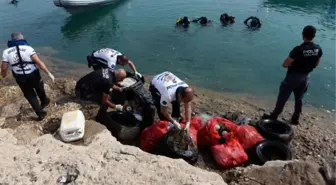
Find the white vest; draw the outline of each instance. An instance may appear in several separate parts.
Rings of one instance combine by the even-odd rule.
[[[21,45],[19,46],[20,54],[22,59],[22,63],[20,63],[19,57],[17,53],[17,49],[14,45],[14,47],[7,48],[7,49],[3,51],[2,61],[11,65],[12,71],[16,74],[21,74],[19,75],[25,74],[29,74],[33,72],[37,69],[35,63],[32,61],[31,56],[35,55],[36,53],[34,49],[30,46],[26,45]]]
[[[108,66],[109,69],[114,70],[117,64],[117,57],[123,54],[117,51],[110,48],[104,48],[99,50],[98,50],[93,53],[93,56],[97,61],[102,63]]]
[[[168,106],[168,102],[170,103],[174,101],[176,101],[176,91],[178,87],[188,87],[188,85],[186,83],[170,72],[167,71],[157,75],[152,79],[151,84],[158,90],[161,95],[161,97],[160,101],[161,105],[166,107]]]

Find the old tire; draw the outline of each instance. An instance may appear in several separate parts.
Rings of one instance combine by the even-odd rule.
[[[258,130],[262,136],[269,140],[273,140],[282,142],[287,144],[292,140],[294,133],[292,127],[288,124],[284,123],[280,121],[274,121],[267,119],[263,119],[265,120],[261,120],[256,123],[256,126]]]
[[[133,114],[128,112],[112,111],[114,112],[109,112],[107,113],[111,120],[113,120],[115,123],[120,125],[120,129],[119,133],[116,133],[117,140],[118,139],[124,141],[133,141],[140,133],[140,127],[139,122],[138,122]]]
[[[278,160],[284,160],[282,161],[291,160],[292,158],[292,152],[290,148],[286,145],[283,143],[276,141],[263,141],[256,145],[256,156],[258,160],[258,163],[261,165],[265,164],[267,161]]]

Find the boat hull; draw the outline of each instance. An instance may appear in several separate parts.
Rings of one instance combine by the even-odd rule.
[[[64,8],[66,11],[72,14],[78,13],[94,9],[104,6],[113,4],[119,1],[120,0],[54,0],[54,2],[55,6]]]

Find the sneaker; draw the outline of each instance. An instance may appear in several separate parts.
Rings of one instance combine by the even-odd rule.
[[[275,120],[273,121],[277,120],[277,117],[267,114],[264,114],[262,117],[262,119],[266,119]]]
[[[42,111],[38,116],[38,120],[41,121],[46,117],[47,113],[44,111]]]
[[[41,102],[41,105],[42,109],[43,109],[49,105],[50,101],[50,99],[48,98],[43,102]]]

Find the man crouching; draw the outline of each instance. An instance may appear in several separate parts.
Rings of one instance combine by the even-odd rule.
[[[152,95],[155,106],[156,106],[158,115],[160,120],[164,120],[169,121],[180,129],[181,127],[178,121],[180,117],[180,103],[184,104],[186,124],[185,128],[189,128],[190,124],[191,112],[191,102],[194,97],[194,93],[193,89],[189,87],[186,83],[170,72],[167,71],[162,73],[155,76],[152,80],[149,89]],[[170,115],[168,111],[168,103],[172,103],[172,114]]]

